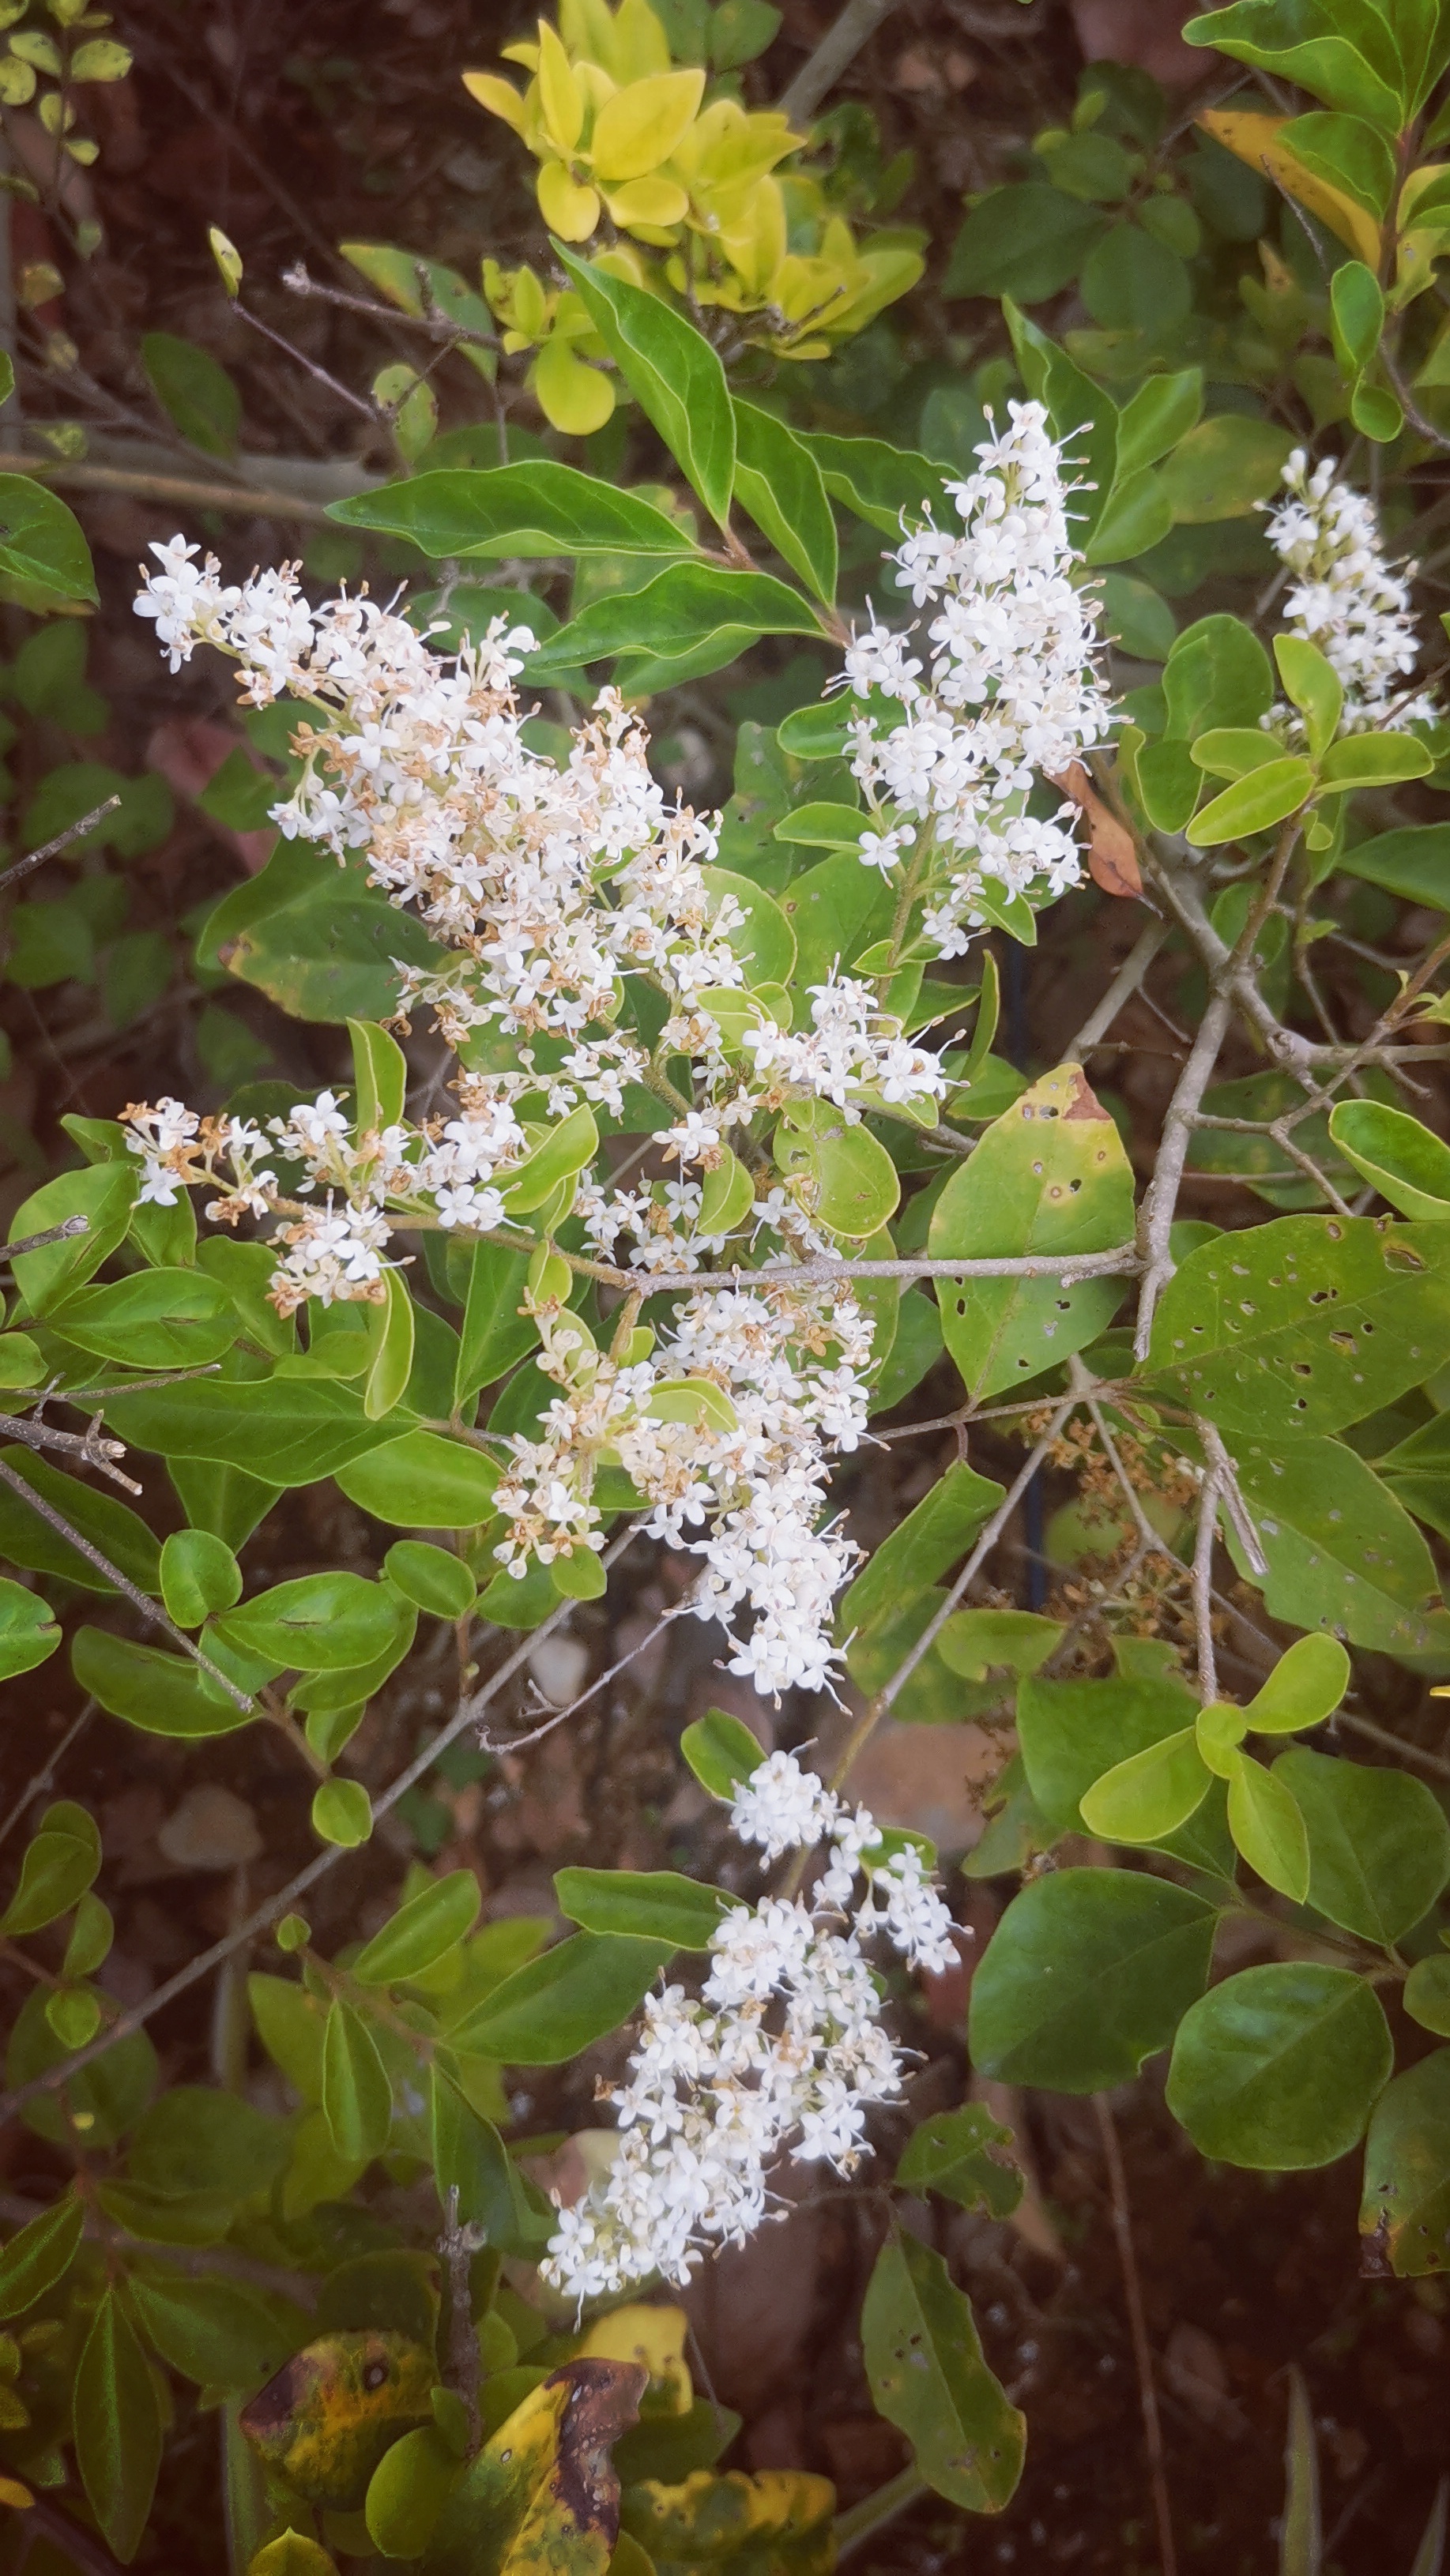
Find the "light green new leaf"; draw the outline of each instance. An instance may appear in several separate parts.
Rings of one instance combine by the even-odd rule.
[[[635,555],[681,556],[693,550],[688,527],[638,495],[561,463],[542,458],[488,469],[440,468],[331,505],[327,515],[344,523],[406,537],[428,556],[472,560]],[[529,623],[528,603],[519,604],[520,622]]]
[[[446,1529],[475,1527],[489,1518],[499,1474],[497,1463],[483,1452],[442,1433],[413,1429],[353,1460],[336,1472],[336,1482],[351,1501],[393,1527]]]
[[[1308,1903],[1332,1922],[1371,1942],[1388,1945],[1398,1941],[1429,1912],[1450,1879],[1450,1824],[1428,1785],[1405,1772],[1360,1764],[1296,1747],[1279,1758],[1272,1774],[1290,1789],[1308,1832]]]
[[[750,1777],[766,1758],[760,1741],[738,1716],[720,1710],[710,1710],[705,1717],[686,1727],[680,1739],[680,1749],[691,1770],[712,1797],[726,1801],[732,1800],[737,1787]]]
[[[836,527],[819,465],[809,446],[774,415],[736,397],[733,402],[736,432],[735,496],[759,528],[819,599],[828,604],[834,599],[838,558]]]
[[[330,2006],[324,2033],[322,2069],[322,2108],[338,2155],[350,2162],[368,2162],[385,2147],[392,2122],[392,2100],[390,2083],[374,2036],[352,2007],[338,1999]]]
[[[397,1540],[385,1553],[383,1571],[390,1582],[414,1607],[454,1622],[467,1614],[476,1599],[477,1587],[468,1566],[457,1556],[429,1541]]]
[[[1238,779],[1198,813],[1187,828],[1187,839],[1194,848],[1215,847],[1269,828],[1297,812],[1307,801],[1314,787],[1314,774],[1309,761],[1297,756],[1277,758]]]
[[[1305,1823],[1280,1765],[1268,1769],[1240,1751],[1233,1759],[1228,1776],[1228,1823],[1236,1847],[1264,1882],[1297,1904],[1303,1902],[1309,1887],[1309,1849]]]
[[[1168,2045],[1184,2012],[1203,1991],[1209,1969],[1216,1915],[1201,1898],[1169,1882],[1127,1870],[1070,1869],[1030,1882],[1008,1907],[977,1969],[972,1985],[968,2034],[970,2061],[984,2075],[1078,2094],[1129,2081],[1147,2058]]]
[[[409,1980],[429,1968],[473,1928],[482,1898],[478,1882],[471,1870],[459,1869],[423,1888],[397,1911],[353,1960],[349,1973],[360,1982],[379,1985]]]
[[[1359,1173],[1403,1216],[1438,1222],[1450,1221],[1450,1146],[1419,1120],[1401,1110],[1368,1099],[1337,1102],[1330,1115],[1329,1132],[1335,1144]]]
[[[1322,1722],[1339,1707],[1349,1683],[1351,1669],[1349,1657],[1337,1639],[1321,1635],[1300,1637],[1290,1646],[1242,1714],[1248,1730],[1266,1734],[1294,1733]]]
[[[113,2553],[126,2565],[134,2557],[145,2531],[161,2460],[163,2436],[157,2390],[146,2355],[115,2288],[104,2289],[76,2366],[74,2408],[76,2462],[88,2499]]]
[[[1320,794],[1342,793],[1361,788],[1384,788],[1428,775],[1434,765],[1434,756],[1428,745],[1408,732],[1361,733],[1334,744],[1325,754],[1320,767]]]
[[[1082,1795],[1079,1808],[1089,1833],[1124,1844],[1157,1844],[1185,1823],[1206,1797],[1211,1779],[1199,1749],[1193,1725],[1140,1750],[1106,1772]]]
[[[943,2258],[912,2235],[893,2233],[878,2256],[864,2303],[861,2328],[867,2374],[877,2411],[907,2435],[917,2468],[936,2492],[971,2513],[1000,2511],[1009,2500],[1020,2477],[1025,2448],[1026,2420],[1009,2402],[983,2356],[969,2301],[952,2283]]]
[[[1304,715],[1310,754],[1317,759],[1333,740],[1343,707],[1343,684],[1324,654],[1307,638],[1283,632],[1273,638],[1273,649],[1280,674],[1290,698]]]
[[[700,332],[660,297],[578,259],[556,240],[551,244],[625,381],[711,515],[722,528],[727,527],[735,467],[735,424],[722,362]]]
[[[1074,1064],[1044,1076],[987,1129],[972,1156],[953,1173],[932,1215],[928,1249],[933,1257],[1052,1256],[1107,1250],[1131,1241],[1133,1230],[1133,1177],[1118,1131]],[[975,1400],[1025,1381],[1080,1349],[1105,1329],[1122,1297],[1115,1278],[1084,1280],[1070,1286],[1051,1277],[938,1280],[945,1344]]]
[[[1250,1968],[1228,1978],[1191,2006],[1179,2029],[1167,2080],[1167,2105],[1204,2155],[1250,2169],[1287,2172],[1330,2164],[1356,2144],[1393,2064],[1393,2047],[1383,2011],[1372,1989],[1352,1971],[1306,1960]]]
[[[236,1342],[239,1326],[235,1308],[221,1284],[199,1270],[156,1267],[136,1272],[125,1279],[82,1287],[48,1307],[48,1321],[82,1351],[127,1367],[158,1370],[208,1365],[223,1356]]]
[[[92,1275],[124,1239],[132,1215],[138,1174],[128,1165],[100,1164],[61,1174],[23,1200],[12,1218],[10,1240],[17,1241],[54,1228],[74,1217],[85,1217],[85,1230],[58,1243],[14,1258],[14,1281],[31,1313],[39,1316]]]

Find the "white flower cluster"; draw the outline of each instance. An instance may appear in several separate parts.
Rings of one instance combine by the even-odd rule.
[[[907,538],[893,560],[916,605],[939,607],[926,633],[934,649],[927,682],[908,638],[875,621],[846,651],[845,676],[856,696],[885,695],[903,710],[892,728],[868,713],[855,721],[853,768],[873,804],[873,827],[861,842],[861,858],[890,877],[915,849],[925,901],[923,929],[944,957],[964,951],[969,930],[981,924],[984,884],[1035,903],[1056,897],[1082,875],[1070,803],[1043,820],[1026,811],[1038,772],[1052,779],[1110,733],[1111,707],[1096,670],[1098,601],[1074,582],[1061,459],[1040,403],[1013,403],[1007,430],[978,446],[979,471],[949,488],[963,525],[959,532],[927,528]]]
[[[1385,562],[1374,503],[1339,478],[1335,460],[1327,457],[1311,470],[1305,450],[1296,449],[1282,471],[1288,497],[1275,507],[1266,525],[1270,544],[1296,580],[1283,605],[1289,629],[1314,643],[1330,662],[1345,691],[1340,731],[1401,730],[1436,720],[1437,710],[1429,697],[1404,694],[1403,681],[1417,666],[1419,648],[1410,611],[1412,564],[1397,574]],[[1281,706],[1267,721],[1298,723],[1293,710]]]
[[[634,1338],[650,1348],[618,1358],[601,1353],[572,1313],[537,1309],[545,1370],[561,1389],[544,1416],[536,1439],[513,1435],[512,1458],[494,1499],[510,1526],[495,1554],[513,1574],[604,1545],[603,1517],[593,1495],[600,1467],[621,1467],[649,1510],[648,1533],[704,1560],[689,1606],[700,1618],[721,1620],[734,1651],[730,1667],[763,1694],[827,1687],[839,1656],[830,1639],[832,1601],[858,1553],[839,1530],[818,1527],[828,1474],[827,1448],[853,1451],[865,1429],[872,1320],[847,1291],[741,1286],[727,1290],[702,1289],[682,1303],[658,1344],[647,1330]],[[744,1607],[756,1614],[749,1636],[739,1638],[730,1624]]]
[[[678,1984],[647,2000],[627,2082],[611,2095],[619,2115],[620,2141],[608,2174],[560,2217],[541,2270],[556,2289],[580,2299],[614,2294],[655,2274],[683,2283],[711,2246],[746,2240],[767,2217],[770,2169],[788,2147],[795,2162],[823,2161],[848,2174],[866,2152],[866,2112],[901,2092],[901,2061],[880,2020],[881,2000],[862,1944],[881,1930],[906,1961],[934,1973],[955,1962],[950,1917],[913,1844],[892,1849],[867,1811],[847,1809],[789,1754],[776,1753],[737,1792],[731,1818],[741,1840],[762,1846],[767,1862],[786,1849],[833,1845],[812,1906],[785,1897],[731,1907],[710,1940],[711,1966],[698,2002]],[[819,1919],[828,1913],[847,1922],[842,1931]]]

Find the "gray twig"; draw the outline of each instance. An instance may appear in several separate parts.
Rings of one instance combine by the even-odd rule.
[[[791,81],[778,102],[778,110],[794,124],[810,120],[818,106],[896,4],[896,0],[847,0],[846,6]]]
[[[55,1243],[83,1235],[89,1231],[89,1218],[83,1214],[76,1214],[56,1226],[8,1244],[0,1250],[0,1260],[8,1264],[21,1255],[50,1246]]]
[[[1152,2354],[1134,2245],[1125,2171],[1110,2100],[1100,2091],[1093,2099],[1108,2178],[1112,2221],[1117,2245],[1138,2381],[1146,2452],[1158,2534],[1162,2576],[1177,2576],[1177,2561]]]
[[[1142,1271],[1134,1349],[1139,1363],[1147,1360],[1157,1299],[1175,1271],[1169,1244],[1195,1114],[1211,1079],[1229,1023],[1231,1006],[1227,995],[1218,992],[1210,998],[1190,1055],[1180,1075],[1169,1107],[1151,1181],[1138,1214],[1138,1247]]]
[[[0,893],[76,842],[120,805],[120,794],[113,794],[50,840],[0,873]],[[53,1235],[35,1238],[37,1243],[55,1239]],[[72,1224],[67,1230],[82,1230]]]
[[[1103,1038],[1125,1004],[1140,987],[1149,968],[1170,934],[1171,924],[1160,918],[1149,921],[1098,1003],[1066,1047],[1063,1060],[1081,1062]]]

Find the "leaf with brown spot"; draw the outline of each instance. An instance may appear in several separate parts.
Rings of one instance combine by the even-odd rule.
[[[604,2576],[619,2532],[620,2488],[610,2452],[614,2440],[635,2422],[648,2373],[638,2364],[584,2356],[564,2364],[526,2396],[470,2464],[443,2507],[422,2561],[425,2576]]]
[[[1097,794],[1082,763],[1075,761],[1051,780],[1077,807],[1087,823],[1089,835],[1089,871],[1095,883],[1107,894],[1120,899],[1142,899],[1143,886],[1133,835]]]

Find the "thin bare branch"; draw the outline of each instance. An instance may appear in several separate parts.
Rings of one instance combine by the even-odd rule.
[[[70,847],[120,805],[120,794],[113,794],[53,838],[0,873],[0,893],[29,874],[49,859]]]
[[[806,123],[831,89],[894,7],[897,0],[847,0],[847,4],[778,100],[778,110],[797,126]]]
[[[0,1249],[0,1260],[8,1264],[21,1255],[50,1246],[55,1243],[83,1235],[90,1231],[90,1220],[85,1214],[76,1214],[56,1226],[10,1243]]]
[[[53,1450],[72,1456],[135,1495],[144,1491],[139,1483],[121,1472],[116,1462],[125,1455],[125,1443],[100,1436],[100,1415],[94,1416],[84,1434],[66,1433],[32,1417],[15,1417],[0,1412],[0,1435],[37,1451]]]
[[[1139,990],[1146,973],[1169,936],[1172,924],[1160,918],[1149,921],[1098,1003],[1064,1050],[1064,1061],[1082,1061],[1103,1038],[1129,999]]]
[[[1162,2576],[1177,2576],[1177,2560],[1152,2354],[1134,2243],[1125,2171],[1110,2099],[1100,2091],[1093,2098],[1109,2185],[1111,2215],[1118,2251],[1139,2389],[1146,2452],[1157,2527]]]
[[[325,504],[301,495],[240,484],[200,481],[186,475],[157,473],[82,460],[42,459],[28,453],[0,453],[0,471],[27,474],[46,484],[59,483],[77,489],[124,494],[139,499],[202,509],[215,509],[319,525],[330,525]]]
[[[1210,999],[1192,1049],[1178,1081],[1168,1110],[1152,1177],[1139,1212],[1138,1247],[1142,1271],[1134,1349],[1139,1363],[1147,1360],[1157,1300],[1176,1269],[1169,1246],[1195,1115],[1214,1072],[1232,1012],[1227,996],[1215,993]]]
[[[0,1824],[0,1844],[4,1843],[36,1798],[53,1788],[57,1769],[65,1754],[87,1725],[97,1706],[95,1699],[87,1698],[79,1712],[14,1803]]]

